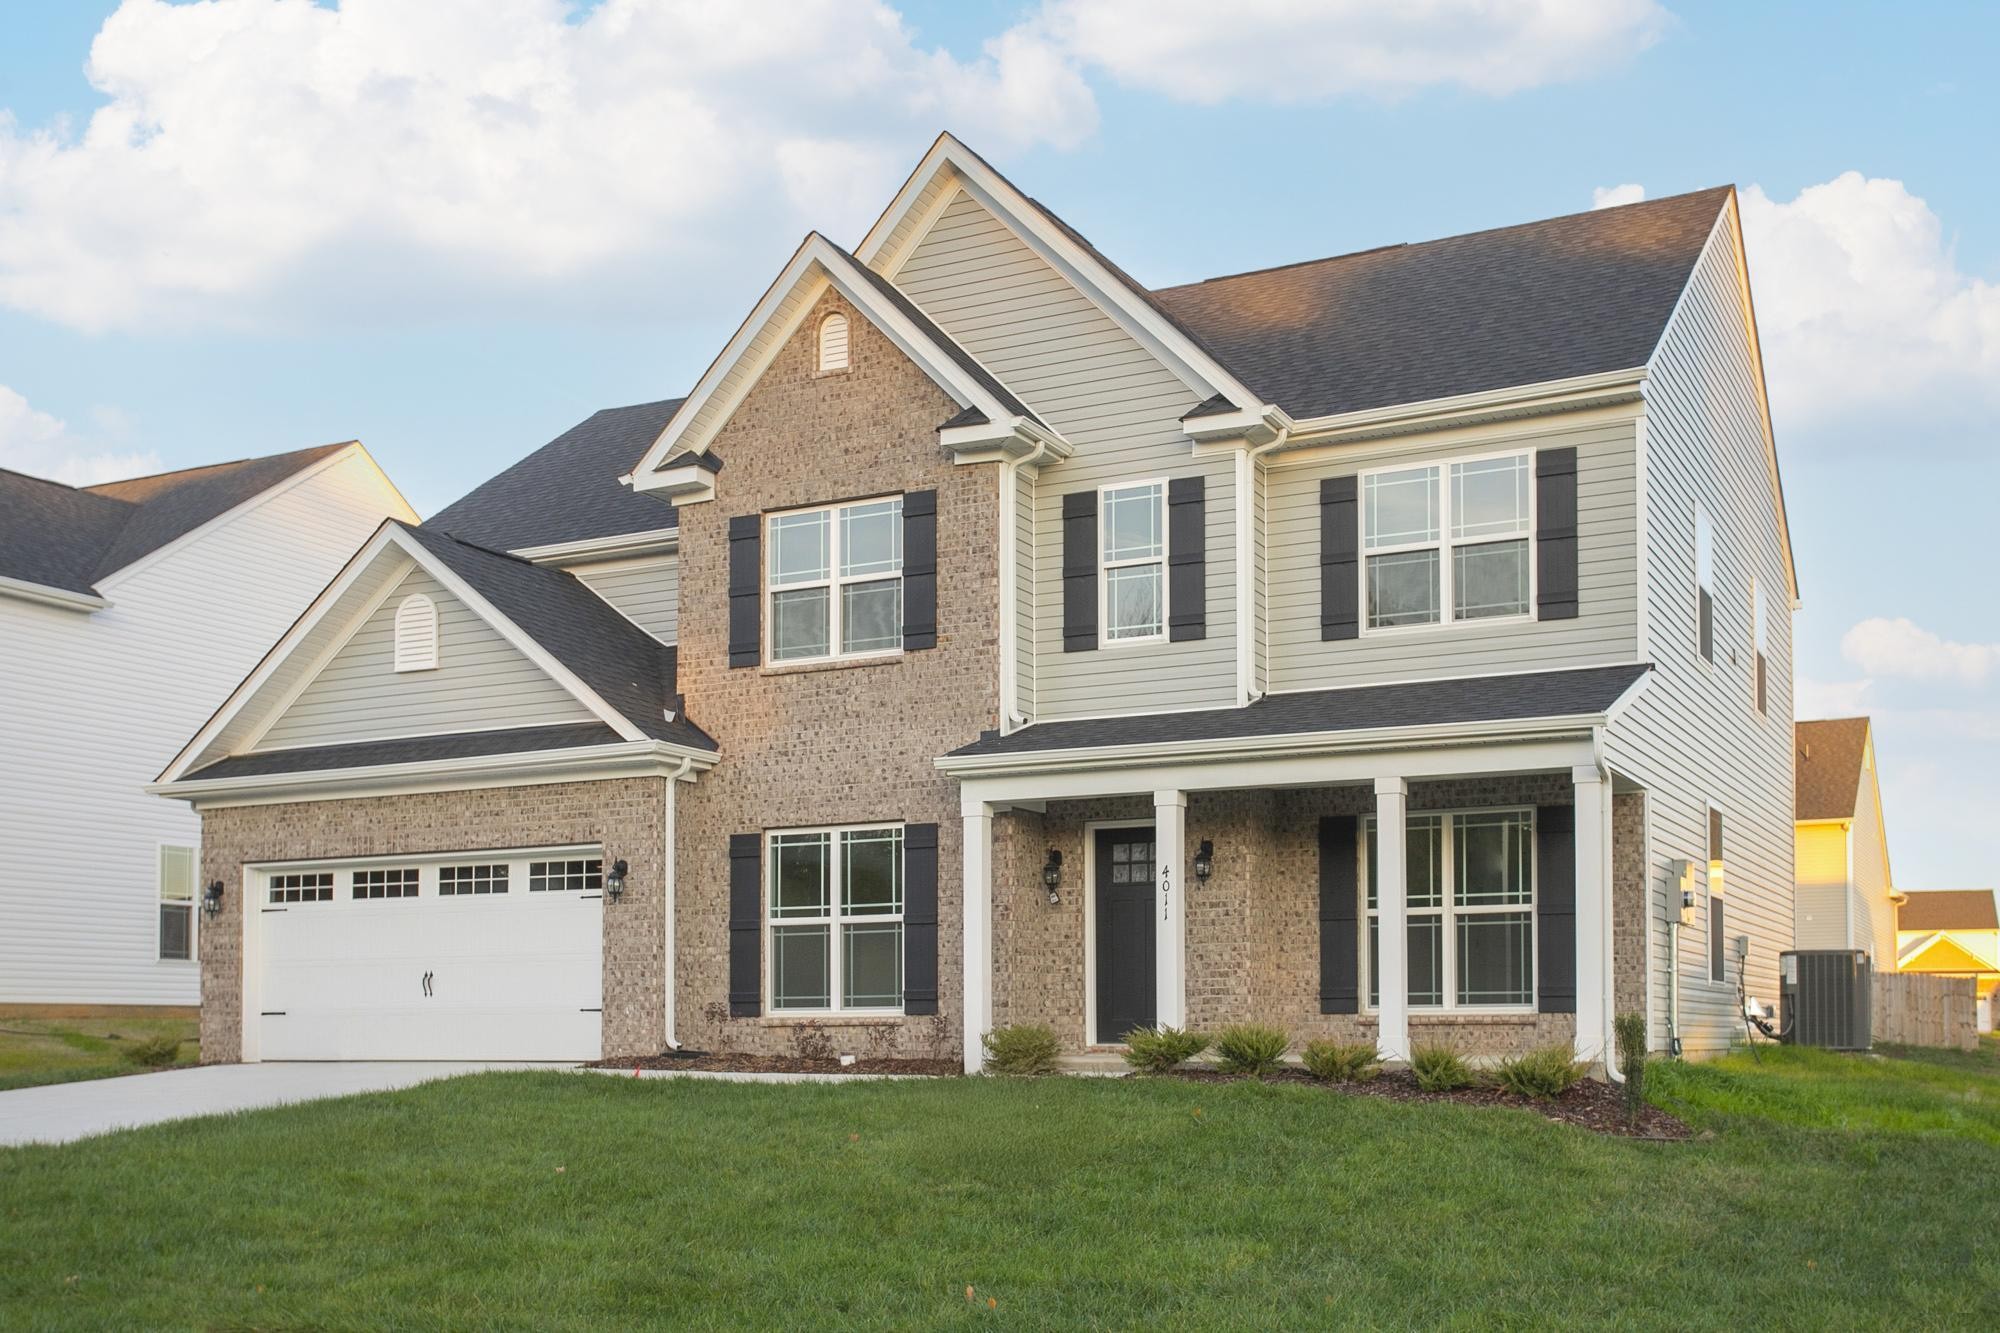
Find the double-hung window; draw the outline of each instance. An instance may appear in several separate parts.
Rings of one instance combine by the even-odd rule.
[[[1362,493],[1366,625],[1369,630],[1529,616],[1531,609],[1533,515],[1529,453],[1364,473]]]
[[[1152,481],[1106,488],[1101,491],[1100,567],[1103,635],[1104,643],[1128,643],[1160,640],[1165,637],[1165,568],[1166,488],[1164,482]]]
[[[770,555],[767,573],[771,643],[770,661],[792,662],[896,652],[902,647],[902,497],[897,497],[773,515],[769,520]]]
[[[163,845],[158,848],[159,933],[158,955],[161,960],[181,961],[192,959],[193,925],[193,904],[195,881],[195,848]]]
[[[900,825],[788,831],[770,834],[767,915],[770,999],[773,1012],[899,1011],[903,1003],[904,832]]]
[[[1409,1007],[1441,1009],[1531,1008],[1535,1002],[1535,922],[1534,823],[1530,810],[1505,810],[1409,816],[1406,821],[1406,905]],[[1368,996],[1371,1009],[1379,1005],[1380,936],[1374,820],[1365,825]]]

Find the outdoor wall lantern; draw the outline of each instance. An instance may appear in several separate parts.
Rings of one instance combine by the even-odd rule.
[[[220,914],[224,890],[223,882],[217,879],[206,886],[202,900],[202,911],[204,916],[212,919]]]
[[[625,887],[629,867],[625,860],[620,859],[613,862],[605,882],[606,890],[611,901],[615,903],[621,900]]]
[[[1193,862],[1193,871],[1198,881],[1206,883],[1213,871],[1213,844],[1211,840],[1203,839],[1200,844]]]
[[[1061,880],[1062,853],[1058,850],[1050,849],[1042,873],[1042,879],[1051,905],[1056,905],[1060,903],[1059,891]]]

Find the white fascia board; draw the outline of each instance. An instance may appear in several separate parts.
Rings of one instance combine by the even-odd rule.
[[[1279,453],[1402,433],[1442,429],[1513,417],[1531,416],[1622,403],[1639,403],[1648,371],[1643,367],[1556,380],[1293,421]]]
[[[567,565],[674,551],[678,546],[678,526],[612,536],[514,549],[509,554],[538,564]]]
[[[1221,442],[1259,447],[1284,440],[1297,428],[1294,420],[1275,404],[1261,404],[1254,407],[1181,419],[1182,430],[1198,445]]]
[[[689,462],[684,464],[664,466],[650,474],[654,484],[645,489],[666,499],[680,507],[707,502],[714,499],[716,475],[712,470],[697,463]],[[628,480],[627,485],[635,484]]]
[[[71,611],[92,612],[112,605],[107,598],[91,593],[82,593],[0,575],[0,596],[49,606]]]
[[[988,422],[945,428],[939,431],[940,444],[958,462],[1019,461],[1033,469],[1068,458],[1073,455],[1073,447],[1059,435],[1025,416],[1012,416],[998,422]]]

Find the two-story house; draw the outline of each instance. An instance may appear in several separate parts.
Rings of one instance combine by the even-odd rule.
[[[0,1006],[25,1007],[192,1009],[200,994],[194,897],[200,818],[145,794],[145,786],[385,517],[414,518],[407,504],[361,445],[352,442],[84,487],[0,470],[0,952]]]
[[[978,1059],[995,1024],[1045,1022],[1079,1055],[1143,1025],[1252,1022],[1374,1039],[1392,1059],[1431,1039],[1490,1055],[1557,1039],[1600,1059],[1615,1011],[1646,1009],[1659,1047],[1721,1048],[1736,1028],[1736,986],[1775,994],[1776,953],[1792,945],[1791,562],[1733,190],[1727,189],[1149,291],[961,144],[942,136],[854,250],[808,235],[686,398],[601,413],[417,529],[388,524],[162,776],[157,789],[204,812],[204,1057],[451,1056],[575,1058],[685,1047],[784,1054],[809,1035],[847,1052]]]
[[[1870,719],[1860,717],[1796,722],[1796,944],[1800,949],[1864,949],[1877,970],[1894,970],[1897,953],[1897,913],[1906,896],[1895,888],[1886,836]]]

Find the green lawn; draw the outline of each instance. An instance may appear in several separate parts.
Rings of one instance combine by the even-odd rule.
[[[177,1063],[192,1064],[198,1059],[197,1020],[190,1018],[158,1018],[142,1017],[50,1019],[0,1015],[0,1090],[141,1072],[144,1066],[133,1063],[128,1054],[135,1042],[159,1036],[177,1036],[184,1040]]]
[[[2000,1181],[2000,1069],[1772,1052],[1657,1073],[1659,1097],[1714,1134],[1685,1145],[1607,1140],[1521,1112],[1404,1105],[1295,1086],[1069,1079],[772,1087],[547,1073],[485,1075],[401,1092],[137,1131],[62,1147],[0,1151],[0,1327],[620,1327],[666,1322],[735,1326],[1048,1324],[1545,1326],[1554,1323],[1672,1327],[1992,1327],[2000,1296],[1992,1191]]]

